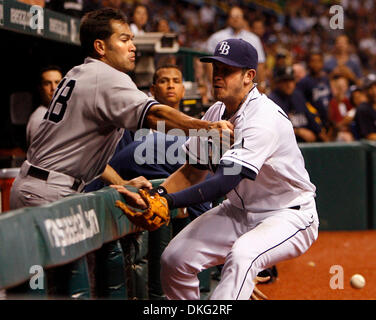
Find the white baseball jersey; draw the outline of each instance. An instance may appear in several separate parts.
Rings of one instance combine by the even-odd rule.
[[[141,127],[148,109],[157,102],[138,89],[129,76],[98,60],[89,57],[85,59],[84,63],[71,69],[59,84],[48,110],[27,153],[27,158],[30,163],[45,169],[60,172],[81,179],[87,183],[101,174],[115,150],[117,145],[123,134],[124,128],[134,131]]]
[[[223,264],[220,281],[209,298],[215,300],[249,300],[255,285],[254,280],[259,272],[280,262],[303,254],[317,238],[319,222],[314,199],[315,190],[304,167],[303,157],[298,147],[291,122],[281,108],[254,87],[235,114],[229,119],[235,126],[235,147],[224,152],[218,162],[230,162],[240,164],[245,177],[236,188],[228,193],[226,200],[194,220],[175,236],[165,249],[161,258],[161,279],[162,287],[167,299],[200,299],[198,273],[213,266]],[[190,158],[199,163],[201,158],[210,152],[209,148],[205,154],[204,147],[211,141],[206,137],[191,137],[183,147]],[[205,113],[204,120],[221,120],[225,110],[225,105],[218,101]],[[213,168],[215,152],[211,154],[212,163],[207,164],[209,168]],[[186,246],[193,241],[194,245]]]
[[[258,63],[264,63],[266,59],[265,54],[262,43],[260,39],[257,35],[252,32],[246,30],[242,30],[238,33],[234,33],[234,30],[230,27],[221,30],[211,35],[207,41],[207,51],[211,53],[215,52],[216,45],[220,42],[226,39],[234,38],[238,39],[242,39],[250,43],[256,50],[258,54]]]
[[[311,183],[304,165],[304,159],[298,147],[291,122],[282,109],[266,96],[260,94],[256,87],[254,87],[238,110],[229,120],[235,126],[235,147],[228,150],[221,156],[220,162],[229,162],[239,164],[250,172],[252,177],[243,179],[237,187],[226,195],[232,205],[250,212],[258,213],[282,209],[297,206],[310,201],[315,195],[315,186]],[[203,152],[207,144],[207,138],[197,137],[191,137],[182,148],[189,155],[190,159],[202,164],[203,157]],[[225,105],[221,102],[216,102],[206,113],[202,119],[210,121],[217,121],[221,120],[225,110]],[[213,168],[215,164],[209,164],[207,168]]]

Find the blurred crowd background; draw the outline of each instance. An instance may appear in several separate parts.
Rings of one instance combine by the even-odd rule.
[[[303,134],[297,135],[299,142],[326,141],[351,141],[363,138],[373,139],[369,128],[376,125],[376,115],[370,115],[369,110],[357,116],[355,111],[358,106],[367,102],[372,105],[372,96],[367,91],[374,84],[373,74],[376,70],[376,19],[376,2],[372,0],[343,0],[339,1],[321,0],[225,0],[189,0],[183,1],[163,0],[19,0],[29,4],[34,4],[80,18],[85,12],[102,7],[112,7],[121,9],[128,16],[132,30],[136,36],[145,32],[176,32],[180,46],[203,52],[211,53],[213,49],[209,45],[209,38],[217,32],[226,28],[236,28],[250,32],[259,38],[266,58],[259,66],[258,89],[267,94],[287,112],[297,127],[305,127],[314,132],[314,138]],[[194,63],[194,74],[204,106],[213,102],[210,81],[210,70],[196,59]],[[329,8],[338,4],[343,10],[343,27],[333,28],[330,24],[334,14]],[[179,64],[177,58],[171,57],[163,62]],[[306,113],[305,118],[294,117],[294,113]],[[367,130],[363,124],[369,120]],[[240,10],[233,13],[234,6]]]

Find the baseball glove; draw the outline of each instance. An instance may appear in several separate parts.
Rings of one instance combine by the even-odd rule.
[[[162,197],[157,193],[151,195],[147,190],[140,189],[139,193],[145,202],[148,206],[148,208],[142,211],[137,211],[131,207],[127,206],[123,201],[118,200],[114,203],[118,207],[123,211],[130,221],[146,230],[151,231],[157,230],[159,228],[164,224],[168,225],[170,220],[170,214],[166,198]]]

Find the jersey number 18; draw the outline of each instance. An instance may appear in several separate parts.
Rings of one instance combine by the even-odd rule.
[[[44,117],[44,119],[57,123],[61,121],[63,118],[67,107],[67,103],[71,95],[74,88],[76,82],[75,80],[71,80],[64,86],[66,79],[63,79],[59,84],[56,90],[49,108]]]

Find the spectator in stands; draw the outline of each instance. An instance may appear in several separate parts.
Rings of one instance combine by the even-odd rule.
[[[171,31],[168,20],[163,18],[157,21],[156,32],[168,33],[171,32]]]
[[[264,85],[266,76],[265,71],[265,54],[262,43],[260,39],[257,35],[250,31],[246,30],[246,23],[245,23],[243,10],[238,6],[233,6],[229,11],[227,22],[228,26],[227,28],[220,30],[211,35],[207,41],[207,50],[209,53],[213,53],[217,44],[221,41],[226,39],[235,38],[239,39],[240,38],[250,43],[254,46],[258,53],[258,63],[257,82]],[[264,89],[260,87],[259,89]]]
[[[63,76],[62,71],[60,67],[51,65],[41,69],[39,76],[38,88],[39,94],[39,105],[35,111],[30,115],[27,125],[26,130],[26,134],[27,146],[29,146],[34,138],[38,128],[45,114],[52,99],[54,92],[57,87]]]
[[[295,81],[297,83],[302,79],[305,77],[307,72],[304,64],[300,62],[297,62],[292,65]]]
[[[214,6],[209,4],[210,3],[205,2],[203,6],[199,9],[199,13],[200,23],[202,27],[208,28],[213,25],[215,21],[216,11]]]
[[[261,18],[257,18],[250,21],[249,26],[249,31],[250,31],[257,35],[260,39],[263,44],[264,40],[264,37],[266,32],[265,27],[264,20]]]
[[[280,71],[282,68],[286,68],[289,64],[290,66],[288,59],[288,53],[286,49],[284,48],[278,48],[275,54],[275,59],[273,67],[273,77],[275,76],[276,72]]]
[[[274,90],[270,93],[269,98],[273,100],[278,105],[279,105],[288,116],[292,123],[297,140],[299,142],[330,141],[323,127],[322,122],[316,110],[305,99],[302,93],[296,88],[292,66],[289,66],[276,70],[274,81]]]
[[[324,64],[324,68],[328,74],[341,74],[345,76],[354,84],[358,84],[362,76],[362,70],[360,60],[357,54],[351,52],[351,47],[349,42],[349,38],[343,34],[336,38],[335,42],[333,55],[329,56],[326,60]]]
[[[347,95],[349,88],[348,79],[343,76],[338,76],[331,80],[331,84],[332,98],[329,103],[329,120],[333,126],[332,139],[338,141],[342,141],[346,142],[353,141],[354,138],[350,125],[353,120],[355,113],[355,109]]]
[[[308,55],[307,62],[308,74],[296,84],[297,88],[302,92],[306,100],[314,106],[318,111],[321,119],[325,127],[329,128],[328,114],[329,102],[331,98],[331,90],[330,85],[329,78],[324,70],[323,54],[315,50]]]
[[[146,30],[145,30],[148,20],[148,11],[146,6],[139,4],[134,7],[134,8],[132,12],[132,22],[130,25],[131,30],[135,36],[139,35],[144,34]]]
[[[370,73],[366,78],[364,82],[364,89],[367,95],[368,102],[361,103],[356,110],[355,119],[355,123],[356,129],[360,139],[366,139],[376,141],[376,74]]]
[[[350,92],[350,103],[356,108],[361,104],[367,102],[367,97],[362,87],[354,85],[352,85],[349,90]]]

